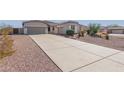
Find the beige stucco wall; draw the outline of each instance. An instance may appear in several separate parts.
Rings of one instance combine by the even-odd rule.
[[[50,32],[53,32],[53,26],[50,26]]]
[[[24,27],[48,27],[48,25],[44,23],[40,22],[26,22],[28,23],[24,23]]]
[[[20,34],[24,34],[24,29],[23,28],[19,28],[19,32]]]
[[[54,34],[58,34],[58,27],[54,26],[54,30],[52,31]]]
[[[48,34],[48,27],[45,28],[45,33]]]
[[[75,25],[75,33],[79,33],[80,29],[80,25],[75,23],[64,23],[66,24],[61,24],[59,29],[59,33],[62,34],[66,34],[66,30],[69,30],[71,25]]]
[[[57,34],[58,32],[58,27],[57,26],[50,26],[50,32],[54,34]],[[52,28],[54,27],[54,29]]]

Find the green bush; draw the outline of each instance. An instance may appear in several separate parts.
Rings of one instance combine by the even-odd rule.
[[[109,40],[109,35],[106,35],[106,39]]]
[[[94,24],[96,23],[92,24],[89,24],[89,27],[88,34],[92,36],[95,36],[97,32],[98,32],[100,28],[100,24]]]
[[[72,30],[66,30],[66,34],[72,36],[74,35],[74,31]]]

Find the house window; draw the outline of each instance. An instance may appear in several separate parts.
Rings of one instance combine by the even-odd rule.
[[[75,30],[75,25],[71,25],[70,28],[71,26],[71,30]]]

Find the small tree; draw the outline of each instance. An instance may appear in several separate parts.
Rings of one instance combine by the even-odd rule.
[[[100,24],[89,24],[89,27],[88,34],[92,36],[95,36],[97,32],[98,32],[100,28]]]
[[[7,34],[11,33],[12,29],[11,27],[4,27],[0,29],[0,35],[1,33],[0,40],[0,60],[5,57],[10,56],[16,51],[13,49],[13,42],[14,42],[12,38],[10,38],[12,37]]]

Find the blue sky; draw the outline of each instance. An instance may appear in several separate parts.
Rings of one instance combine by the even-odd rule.
[[[97,23],[102,25],[103,26],[114,24],[120,25],[124,26],[124,20],[75,20],[78,21],[80,24],[87,25],[90,23]],[[11,25],[14,27],[22,27],[22,22],[25,20],[0,20],[0,25],[4,24]],[[53,20],[51,21],[58,22],[62,22],[66,20]]]

